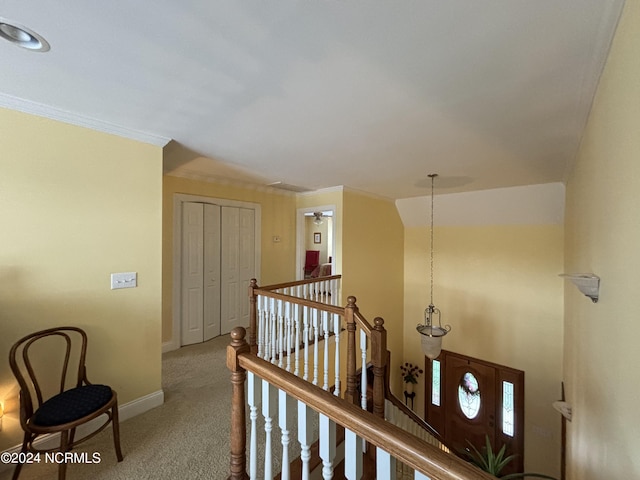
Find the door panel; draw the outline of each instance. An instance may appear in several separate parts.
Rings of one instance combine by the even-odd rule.
[[[425,383],[425,419],[444,439],[446,444],[456,453],[469,448],[467,439],[481,452],[485,444],[485,437],[487,435],[496,453],[502,446],[506,445],[505,455],[515,455],[515,459],[502,470],[501,475],[522,471],[524,464],[524,372],[504,366],[443,350],[438,358],[432,362],[425,357],[425,370],[428,379]],[[476,381],[480,393],[478,399],[459,388],[467,373],[472,374]],[[471,388],[467,382],[467,388],[471,394],[476,389],[472,381]],[[509,384],[508,393],[504,390],[505,384]]]
[[[249,303],[247,294],[250,281],[255,275],[255,210],[195,202],[182,202],[181,314],[181,345],[199,343],[219,335],[229,333],[235,326],[249,326]]]
[[[203,340],[205,341],[220,335],[221,333],[220,310],[221,301],[220,296],[220,266],[221,244],[221,215],[219,206],[210,204],[204,204],[204,228],[203,232],[204,236],[204,294],[203,317],[204,331]]]
[[[239,318],[238,325],[248,326],[250,320],[249,303],[247,294],[251,279],[255,277],[255,210],[242,208],[240,210],[239,229],[239,289],[238,293],[239,301]]]
[[[495,370],[490,367],[467,360],[452,357],[447,360],[445,378],[453,380],[448,382],[445,388],[445,439],[447,444],[455,450],[468,448],[467,440],[478,448],[485,444],[485,435],[488,435],[492,445],[495,444],[495,417],[496,413],[495,390]],[[471,393],[465,392],[460,384],[465,384]],[[474,378],[477,382],[477,390],[475,386]]]
[[[239,323],[238,304],[237,297],[239,278],[239,209],[235,207],[222,207],[222,227],[224,234],[222,241],[222,268],[221,277],[222,281],[221,288],[222,297],[221,310],[221,328],[223,334],[229,333]]]
[[[203,204],[184,202],[182,216],[183,221],[182,236],[182,304],[181,308],[182,324],[182,336],[181,345],[186,345],[203,342],[203,299],[204,295],[203,286]]]

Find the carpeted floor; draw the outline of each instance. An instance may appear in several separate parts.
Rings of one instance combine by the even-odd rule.
[[[67,480],[81,480],[204,479],[221,480],[227,478],[229,471],[229,423],[231,388],[228,371],[226,367],[226,346],[229,342],[229,336],[225,335],[201,344],[186,347],[163,355],[163,388],[166,400],[163,405],[119,424],[124,461],[119,464],[116,460],[110,428],[77,448],[77,452],[100,453],[101,460],[99,464],[70,464],[67,471]],[[20,476],[20,480],[48,480],[57,478],[57,465],[41,463],[36,465],[24,465]],[[2,480],[11,478],[12,470],[0,475]]]

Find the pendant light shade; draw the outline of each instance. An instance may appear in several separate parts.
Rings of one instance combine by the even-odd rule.
[[[442,339],[452,328],[448,325],[442,328],[441,321],[441,313],[439,309],[434,306],[433,301],[433,254],[434,250],[433,246],[434,230],[434,180],[437,174],[430,174],[431,182],[431,211],[430,234],[430,305],[425,309],[424,316],[424,324],[418,324],[416,328],[421,336],[421,347],[424,354],[431,360],[437,358],[441,352],[442,344]],[[437,326],[434,322],[437,315]]]
[[[417,330],[421,335],[421,347],[424,354],[431,360],[432,360],[438,357],[441,351],[442,345],[442,337],[446,335],[452,328],[448,325],[442,327],[440,323],[440,311],[432,304],[430,304],[425,311],[425,323],[417,325]],[[436,314],[438,318],[438,324],[436,327],[434,324],[433,318]]]

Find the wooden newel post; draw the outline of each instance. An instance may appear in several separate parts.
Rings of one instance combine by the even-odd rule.
[[[227,349],[227,366],[231,372],[232,394],[231,422],[230,455],[230,473],[229,480],[245,480],[249,478],[246,469],[246,446],[245,391],[246,370],[240,367],[239,362],[239,355],[250,352],[250,346],[245,342],[246,330],[242,327],[236,327],[231,332],[231,342]]]
[[[257,342],[257,295],[255,291],[258,288],[257,281],[254,277],[250,282],[250,286],[248,288],[249,292],[250,312],[250,316],[249,335],[248,342],[252,353],[257,353],[258,349]]]
[[[356,301],[356,297],[350,295],[347,299],[347,305],[345,308],[345,317],[347,329],[347,372],[345,398],[348,401],[355,404],[359,403],[360,399],[357,390],[356,365],[356,327],[355,314],[357,310]]]
[[[374,320],[374,325],[371,336],[371,351],[373,367],[373,414],[384,419],[385,399],[385,378],[387,358],[387,333],[384,327],[384,320],[377,316]]]

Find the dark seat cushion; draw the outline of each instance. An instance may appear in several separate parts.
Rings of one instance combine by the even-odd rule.
[[[41,426],[53,426],[63,424],[77,420],[94,412],[109,402],[112,397],[112,391],[109,386],[101,385],[86,385],[68,390],[51,398],[42,404],[40,408],[35,412],[33,419],[33,424]]]

